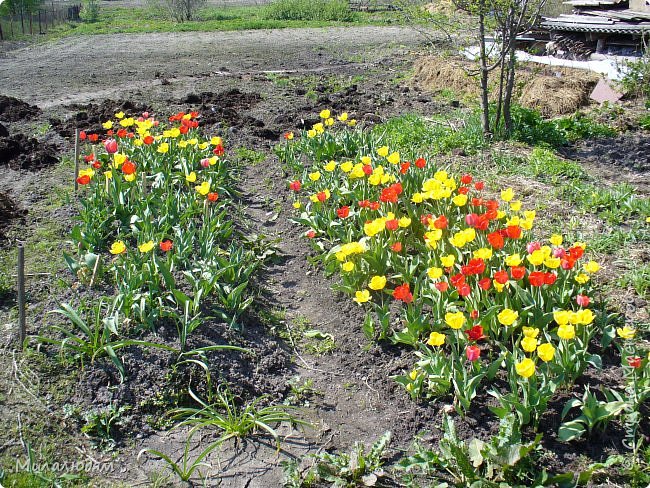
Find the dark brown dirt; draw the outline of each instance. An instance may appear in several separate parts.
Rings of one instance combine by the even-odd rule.
[[[4,137],[0,137],[0,165],[6,165],[15,170],[22,170],[35,171],[52,166],[58,163],[59,148],[51,143],[40,142],[35,138],[31,138],[22,134],[15,134],[15,135]]]
[[[15,223],[15,221],[21,221],[27,214],[27,210],[19,208],[15,201],[6,193],[0,192],[0,241],[6,239],[4,232],[7,228]]]
[[[13,97],[0,95],[0,120],[11,122],[30,120],[40,115],[41,109],[35,105],[31,105],[23,101]]]
[[[582,141],[575,146],[565,151],[566,156],[575,160],[626,168],[639,173],[650,173],[650,132],[627,132],[615,137],[595,139]]]

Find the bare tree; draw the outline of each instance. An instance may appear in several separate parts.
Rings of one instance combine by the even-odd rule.
[[[512,112],[512,98],[514,90],[516,66],[516,40],[518,36],[530,30],[539,18],[540,12],[547,0],[453,0],[455,5],[460,9],[478,17],[478,40],[479,44],[478,69],[472,74],[479,75],[481,88],[482,125],[486,135],[498,132],[503,128],[507,136],[513,131]],[[489,73],[498,68],[498,83],[494,124],[491,128],[489,98]],[[495,40],[499,46],[496,51],[487,49],[487,31],[491,28],[495,34]]]
[[[170,16],[174,21],[179,22],[191,21],[196,19],[197,12],[205,5],[207,0],[150,0],[148,3],[152,5],[153,8],[163,8],[167,10]]]

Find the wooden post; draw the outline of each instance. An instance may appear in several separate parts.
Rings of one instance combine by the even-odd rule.
[[[39,8],[38,13],[38,18],[39,30],[39,34],[42,35],[43,33],[42,26],[41,15],[41,11]]]
[[[19,241],[18,246],[17,280],[17,297],[19,317],[19,339],[21,346],[23,345],[26,337],[25,299],[25,284],[24,261],[24,243]]]
[[[79,129],[75,128],[74,154],[75,169],[74,178],[74,188],[76,193],[78,189],[78,184],[77,180],[79,171]]]

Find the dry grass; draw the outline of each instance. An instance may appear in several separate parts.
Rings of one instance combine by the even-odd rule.
[[[516,85],[518,90],[515,97],[522,106],[539,110],[544,116],[549,117],[573,113],[581,107],[589,103],[589,96],[598,80],[598,76],[581,70],[533,65],[524,65],[517,73]],[[476,65],[466,60],[429,56],[418,59],[414,66],[414,82],[423,88],[435,92],[451,90],[460,96],[478,96],[480,91],[478,78],[468,75],[468,69],[475,69]],[[493,95],[498,84],[497,72],[493,70],[490,74],[490,87]]]
[[[543,75],[532,79],[525,85],[519,98],[519,103],[525,107],[537,109],[543,116],[548,117],[573,113],[589,102],[589,95],[597,83],[598,77],[584,72],[577,73],[568,73],[561,76],[553,76]]]

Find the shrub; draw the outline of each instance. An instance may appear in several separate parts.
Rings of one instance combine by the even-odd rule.
[[[644,38],[644,48],[643,55],[636,61],[626,63],[626,70],[621,81],[621,85],[626,92],[645,97],[650,99],[650,41]]]
[[[320,21],[333,21],[348,22],[356,19],[356,14],[350,10],[348,2],[340,0],[276,0],[267,7],[264,13],[264,18],[272,20]]]

